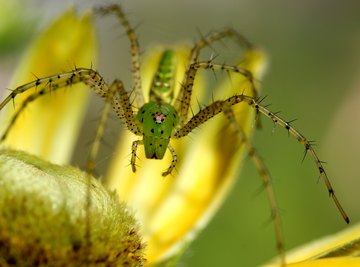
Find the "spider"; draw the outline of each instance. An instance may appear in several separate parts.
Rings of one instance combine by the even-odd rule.
[[[170,144],[171,140],[185,137],[195,129],[220,114],[224,114],[229,123],[233,127],[248,151],[262,178],[270,203],[272,215],[275,222],[275,229],[279,252],[283,256],[284,248],[280,225],[280,219],[278,214],[273,190],[271,186],[269,173],[234,115],[233,107],[243,103],[253,108],[255,112],[269,118],[273,123],[282,127],[304,147],[306,152],[310,154],[331,196],[343,218],[348,223],[349,219],[337,198],[323,166],[315,151],[311,142],[288,122],[262,104],[258,94],[253,73],[244,67],[215,63],[213,58],[207,61],[199,61],[199,55],[202,49],[209,46],[213,43],[228,38],[232,38],[246,50],[253,50],[257,48],[243,36],[231,28],[213,32],[195,42],[191,50],[186,69],[185,76],[178,94],[174,97],[175,63],[176,58],[174,50],[168,49],[163,51],[150,88],[149,102],[145,103],[141,84],[140,65],[140,49],[136,34],[119,5],[109,5],[109,6],[97,8],[95,12],[103,15],[112,14],[117,16],[129,39],[131,51],[131,71],[136,104],[140,107],[136,113],[129,95],[121,80],[114,80],[110,85],[106,82],[99,72],[91,68],[80,68],[38,79],[15,88],[0,104],[0,111],[18,95],[32,88],[39,88],[24,101],[13,116],[8,126],[1,137],[1,141],[5,140],[21,113],[29,103],[44,95],[48,94],[56,90],[78,83],[84,83],[98,95],[104,99],[106,108],[102,115],[86,168],[90,174],[94,169],[94,162],[105,126],[108,109],[111,106],[119,118],[129,131],[141,138],[132,142],[130,163],[133,172],[136,172],[136,164],[137,152],[140,146],[144,147],[146,158],[162,160],[167,150],[171,153],[172,159],[170,165],[161,175],[166,176],[171,175],[177,165],[178,157],[175,150]],[[241,75],[251,84],[251,94],[239,93],[222,100],[214,100],[208,105],[202,108],[189,119],[189,114],[194,82],[200,69],[226,72]]]

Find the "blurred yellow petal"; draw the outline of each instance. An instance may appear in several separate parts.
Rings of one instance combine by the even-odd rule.
[[[32,103],[30,103],[18,120],[7,139],[5,144],[15,149],[19,149],[42,157],[55,163],[63,163],[68,162],[79,130],[90,90],[81,85],[76,85],[63,90],[59,90],[49,95],[41,97]],[[13,89],[28,82],[50,75],[54,75],[78,66],[89,67],[96,62],[96,45],[94,29],[92,25],[90,12],[78,18],[74,9],[70,9],[55,21],[39,35],[23,58],[9,87]],[[13,105],[9,104],[6,109],[2,118],[2,128],[7,125],[14,111]],[[30,90],[17,96],[15,100],[15,109],[20,108],[22,102],[34,91]]]
[[[287,266],[292,267],[356,267],[360,266],[360,259],[356,258],[331,258],[327,259],[324,259],[306,262],[304,262],[292,264],[287,265]]]
[[[311,266],[338,266],[336,267],[345,266],[360,266],[360,225],[359,223],[355,225],[335,234],[314,241],[310,243],[294,249],[286,254],[286,262],[290,264],[286,266],[302,267]],[[271,263],[263,266],[269,267],[273,266],[277,266],[279,264]]]
[[[197,129],[187,137],[170,141],[178,155],[178,163],[175,171],[172,176],[164,178],[160,175],[168,166],[172,156],[168,152],[164,159],[160,161],[146,159],[141,148],[137,154],[139,158],[138,162],[140,166],[135,174],[131,173],[131,168],[127,167],[131,144],[136,138],[127,134],[123,137],[119,143],[116,155],[107,177],[107,184],[112,189],[116,189],[120,199],[126,202],[133,208],[136,215],[141,224],[142,232],[147,245],[146,255],[149,265],[154,264],[172,256],[195,237],[196,233],[204,227],[224,200],[229,191],[232,187],[238,174],[243,154],[240,139],[233,131],[223,115],[219,115]],[[231,74],[230,78],[226,77],[214,93],[214,99],[224,99],[235,94],[245,93],[251,95],[249,83],[240,74]],[[254,73],[257,79],[261,78],[265,64],[265,56],[262,51],[254,49],[246,53],[240,66],[245,67]],[[248,104],[239,105],[234,110],[241,127],[249,134],[254,122],[254,112],[246,105]],[[203,84],[199,73],[195,82],[194,92],[197,96],[192,98],[192,107],[196,107],[197,99],[201,103],[209,103],[209,93]],[[178,85],[182,80],[185,70],[187,52],[182,48],[177,48],[179,74],[176,78]],[[151,67],[155,72],[158,54],[153,52],[149,61],[144,63],[143,67],[144,73]],[[150,73],[145,73],[144,88],[149,88]]]

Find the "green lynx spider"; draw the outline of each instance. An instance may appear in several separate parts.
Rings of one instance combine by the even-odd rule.
[[[133,89],[136,96],[137,105],[141,107],[135,116],[129,95],[120,80],[116,80],[109,86],[98,72],[90,68],[76,68],[72,71],[37,79],[32,82],[22,85],[13,90],[0,105],[0,110],[18,95],[32,88],[40,88],[25,100],[12,118],[1,138],[1,142],[6,138],[19,115],[29,103],[41,96],[76,83],[86,83],[96,94],[105,99],[105,106],[96,135],[96,138],[90,153],[90,158],[87,165],[87,171],[91,173],[94,167],[94,162],[105,126],[108,111],[110,106],[114,109],[117,115],[130,132],[143,138],[133,142],[131,156],[132,171],[136,172],[136,161],[138,145],[144,145],[146,157],[150,159],[162,159],[167,149],[173,157],[169,168],[161,175],[166,176],[172,173],[177,163],[177,154],[170,144],[171,138],[180,138],[186,136],[194,129],[220,113],[224,113],[243,141],[251,158],[258,169],[268,196],[275,228],[278,249],[284,264],[284,246],[281,231],[280,217],[278,213],[269,173],[255,150],[234,117],[231,107],[240,103],[244,102],[253,108],[257,113],[265,115],[275,123],[286,129],[305,149],[313,159],[321,177],[324,181],[330,195],[347,224],[349,219],[337,198],[322,164],[315,152],[312,143],[286,121],[263,106],[258,98],[251,71],[239,67],[213,63],[213,60],[198,62],[200,51],[214,42],[227,38],[234,38],[245,49],[255,48],[244,37],[232,29],[227,29],[209,34],[197,41],[191,50],[185,77],[178,96],[174,98],[173,86],[174,62],[174,52],[170,50],[164,51],[150,90],[150,101],[145,103],[141,87],[140,64],[140,51],[137,37],[119,5],[111,5],[106,7],[96,9],[96,13],[107,14],[113,13],[117,16],[125,30],[131,46],[131,58]],[[193,83],[199,69],[209,69],[241,74],[252,83],[253,96],[241,94],[234,95],[224,100],[217,100],[202,109],[188,120]]]

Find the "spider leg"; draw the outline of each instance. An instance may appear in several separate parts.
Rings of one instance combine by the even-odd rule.
[[[37,80],[27,83],[16,88],[0,103],[0,110],[2,110],[10,101],[14,101],[17,95],[21,94],[33,88],[38,89],[30,95],[23,101],[21,105],[16,111],[9,124],[4,132],[1,137],[0,142],[4,141],[15,124],[19,116],[23,111],[29,103],[44,95],[46,95],[58,89],[64,88],[80,82],[83,82],[91,87],[94,87],[94,91],[101,96],[103,96],[106,90],[107,86],[102,77],[95,71],[91,69],[85,69],[76,69],[72,71],[37,79]]]
[[[167,147],[170,152],[172,156],[172,160],[171,164],[168,169],[164,172],[163,171],[162,176],[164,176],[164,177],[170,174],[171,174],[171,173],[175,167],[177,163],[177,155],[174,149],[170,144],[170,142]]]
[[[132,151],[131,162],[132,170],[135,174],[136,170],[136,165],[137,149],[139,144],[142,145],[144,144],[143,140],[135,140],[132,144]]]
[[[327,188],[329,194],[346,223],[349,223],[349,218],[337,198],[322,163],[318,157],[310,141],[303,135],[286,121],[259,103],[259,101],[250,96],[242,94],[240,95],[235,95],[223,101],[215,101],[210,105],[201,110],[190,119],[183,127],[176,130],[173,135],[174,138],[179,138],[185,136],[191,132],[191,131],[211,118],[222,112],[229,107],[244,102],[253,108],[254,108],[257,113],[260,113],[269,118],[276,124],[287,130],[290,135],[296,139],[299,143],[303,145],[305,149],[311,156],[319,172],[320,177],[322,178]]]
[[[95,163],[96,159],[105,130],[107,121],[108,120],[108,116],[111,106],[115,107],[116,106],[112,105],[113,99],[116,92],[117,86],[118,85],[114,82],[109,88],[108,93],[106,94],[104,107],[103,108],[101,114],[100,120],[96,130],[96,132],[94,140],[92,143],[88,158],[86,165],[86,172],[92,175],[95,169]]]
[[[225,106],[231,106],[235,105],[244,101],[252,101],[253,99],[252,97],[244,95],[235,95],[223,101],[221,100],[215,101],[211,104],[202,109],[189,120],[183,127],[176,129],[173,135],[173,138],[180,138],[187,135],[194,129],[205,122],[218,114],[222,112]]]
[[[132,170],[135,174],[136,170],[136,162],[138,145],[142,145],[144,144],[143,140],[135,140],[132,144],[132,151],[131,162]],[[168,143],[168,147],[167,147],[170,152],[172,156],[172,159],[171,164],[166,171],[162,173],[162,177],[163,175],[164,177],[170,174],[172,174],[171,173],[175,167],[177,162],[177,155],[173,147],[169,144]]]
[[[229,73],[237,73],[242,75],[250,82],[251,86],[252,94],[257,98],[257,91],[254,84],[254,78],[250,70],[248,70],[239,66],[233,66],[221,64],[212,63],[211,61],[205,61],[203,62],[196,62],[190,65],[190,67],[187,73],[186,80],[182,87],[184,90],[184,97],[181,103],[179,114],[180,118],[180,125],[184,125],[187,118],[190,105],[191,96],[195,78],[198,70],[201,69],[208,69],[225,71]]]
[[[137,135],[141,135],[142,134],[139,128],[138,128],[134,113],[133,111],[131,102],[129,96],[124,87],[123,83],[119,80],[115,80],[112,86],[114,86],[116,90],[116,94],[115,97],[111,98],[112,104],[112,106],[117,115],[127,127],[131,132]]]
[[[191,50],[189,62],[184,80],[175,101],[174,106],[180,116],[180,125],[184,125],[187,119],[191,98],[193,83],[195,77],[197,66],[198,58],[200,53],[202,49],[211,45],[211,43],[230,37],[234,38],[238,43],[244,47],[245,51],[249,51],[255,48],[247,39],[240,34],[234,30],[230,28],[226,28],[221,31],[215,32],[209,35],[198,40],[195,44]],[[252,79],[248,79],[252,84],[252,88],[254,96],[257,96],[257,91],[253,83]],[[251,72],[247,71],[245,77],[251,77]],[[211,64],[211,60],[207,63]],[[245,68],[243,72],[246,72]],[[205,68],[201,66],[200,68]],[[229,71],[228,69],[225,71]]]
[[[226,29],[219,30],[199,39],[195,44],[191,50],[190,57],[190,64],[196,62],[199,56],[201,49],[211,45],[211,43],[227,38],[234,38],[240,45],[244,47],[244,49],[252,49],[253,45],[243,36],[232,28],[224,28]]]
[[[109,91],[109,87],[98,72],[92,69],[82,68],[78,68],[72,71],[50,76],[44,78],[40,78],[34,81],[20,86],[13,90],[0,104],[0,110],[2,110],[10,101],[15,99],[17,95],[34,88],[38,88],[38,90],[29,96],[21,105],[14,115],[6,129],[2,135],[0,141],[4,141],[21,113],[26,107],[31,102],[42,96],[50,93],[56,90],[82,82],[89,86],[95,93],[106,100],[108,97]],[[117,82],[116,87],[120,96],[118,101],[113,100],[112,103],[114,109],[120,118],[124,117],[123,114],[128,114],[128,108],[131,107],[130,101],[126,92],[121,83]],[[137,128],[134,124],[128,129],[136,134],[137,134]],[[126,112],[122,110],[121,105],[116,105],[119,103],[124,104]],[[130,122],[125,125],[131,125],[131,119],[127,118],[126,122]]]
[[[30,95],[22,102],[20,107],[19,108],[11,118],[11,119],[7,127],[3,133],[2,134],[0,139],[0,143],[5,141],[9,133],[15,124],[18,118],[22,112],[30,102],[31,102],[38,98],[38,97],[43,95],[43,91],[39,91],[35,93]]]
[[[254,147],[251,142],[247,137],[244,131],[237,122],[233,110],[228,106],[224,105],[224,114],[234,128],[236,132],[242,141],[242,143],[245,147],[248,152],[248,154],[257,170],[262,180],[264,187],[266,191],[271,212],[271,217],[274,223],[275,233],[277,243],[277,247],[280,257],[281,265],[285,267],[285,250],[284,241],[281,224],[281,219],[278,211],[278,207],[273,186],[272,187],[271,177],[267,167]]]
[[[95,9],[95,12],[100,14],[107,15],[112,13],[116,15],[119,19],[121,24],[124,28],[130,42],[131,54],[131,62],[132,66],[131,70],[132,76],[133,86],[136,96],[136,100],[139,107],[143,106],[145,102],[143,93],[141,85],[140,64],[140,49],[138,39],[136,35],[134,30],[127,19],[125,14],[120,6],[115,4],[103,7],[99,7]]]

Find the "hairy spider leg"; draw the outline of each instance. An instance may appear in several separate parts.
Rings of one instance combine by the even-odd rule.
[[[170,165],[166,171],[162,173],[163,178],[164,177],[170,174],[176,166],[177,160],[177,155],[173,147],[169,143],[167,147],[167,148],[170,152],[172,156],[172,160]],[[132,143],[132,152],[131,161],[132,171],[135,172],[136,172],[136,159],[137,155],[136,153],[138,145],[144,145],[144,144],[143,140],[137,140]]]
[[[181,88],[175,100],[174,105],[175,108],[179,114],[180,118],[180,125],[183,126],[187,120],[188,112],[189,111],[192,92],[192,88],[194,77],[192,68],[194,67],[198,60],[198,58],[202,49],[211,45],[211,43],[222,40],[226,38],[234,38],[245,50],[245,52],[255,48],[246,38],[236,31],[230,28],[225,28],[225,29],[212,33],[198,40],[192,48],[190,54],[189,62]],[[252,73],[243,68],[243,72],[246,73],[245,77],[248,78],[251,85],[251,89],[254,96],[257,97],[258,93],[253,81]],[[210,59],[209,63],[212,61]]]
[[[257,92],[255,88],[253,75],[250,71],[244,68],[237,66],[231,66],[229,65],[212,63],[212,61],[207,61],[205,62],[196,62],[191,64],[187,74],[185,82],[182,86],[184,89],[183,100],[181,100],[181,104],[179,113],[180,119],[180,126],[184,125],[187,119],[189,109],[192,90],[198,69],[205,69],[220,70],[225,71],[229,73],[238,73],[242,75],[247,78],[251,85],[251,90],[255,97],[257,96]]]
[[[185,136],[191,132],[191,131],[211,118],[224,111],[224,107],[232,106],[244,102],[255,109],[257,113],[262,114],[271,119],[275,124],[279,125],[287,130],[291,136],[293,136],[300,144],[304,145],[305,151],[309,152],[319,172],[320,177],[322,178],[327,188],[329,194],[346,223],[349,223],[349,218],[338,200],[328,177],[323,166],[316,153],[310,141],[306,138],[286,121],[265,107],[261,105],[259,101],[248,95],[240,94],[242,95],[235,95],[222,101],[216,101],[201,110],[196,114],[181,128],[175,131],[173,138],[179,138]]]
[[[103,107],[101,112],[101,116],[99,121],[99,125],[97,127],[94,140],[92,143],[91,147],[86,164],[86,169],[87,173],[93,174],[95,169],[95,161],[100,148],[100,145],[105,131],[106,125],[108,119],[108,115],[113,104],[113,100],[117,91],[117,84],[113,83],[109,88],[107,95],[103,98],[105,98],[105,103]],[[120,117],[123,117],[122,113]]]
[[[211,33],[208,35],[198,40],[195,44],[191,50],[190,57],[189,65],[197,61],[198,58],[201,50],[202,49],[206,47],[211,45],[211,43],[230,37],[235,39],[245,50],[253,49],[254,47],[246,38],[232,28],[224,28],[224,29]]]
[[[82,68],[78,68],[72,71],[42,78],[36,80],[18,87],[9,94],[0,105],[0,110],[2,110],[10,101],[15,99],[17,95],[33,88],[37,88],[39,89],[28,97],[26,99],[15,113],[0,140],[3,141],[7,136],[14,125],[19,115],[26,107],[30,103],[39,97],[50,93],[58,89],[64,88],[71,85],[82,82],[90,87],[96,94],[105,99],[105,102],[110,102],[117,115],[130,131],[137,135],[141,134],[135,121],[130,100],[128,95],[121,81],[115,80],[111,86],[109,87],[99,73],[92,69]],[[97,130],[97,134],[93,146],[90,158],[96,157],[98,144],[102,137],[106,121],[105,118],[109,108],[104,108],[101,121]],[[90,171],[92,168],[93,163],[89,162],[87,165]]]
[[[245,146],[249,156],[257,170],[261,179],[268,198],[269,206],[270,204],[271,217],[274,223],[274,228],[277,245],[277,249],[279,253],[281,266],[285,266],[285,247],[282,229],[281,222],[281,218],[279,212],[271,177],[268,169],[261,158],[249,139],[247,137],[244,131],[237,121],[234,112],[230,106],[224,104],[223,109],[224,115],[226,116],[230,123],[233,127],[240,138],[240,139]]]
[[[39,97],[45,95],[54,91],[58,89],[64,88],[70,86],[79,82],[83,82],[86,84],[93,84],[96,93],[100,95],[100,96],[104,95],[103,91],[107,92],[107,86],[102,77],[95,71],[91,69],[80,68],[72,71],[54,75],[48,76],[43,78],[39,78],[34,81],[27,83],[16,88],[0,103],[0,110],[2,110],[10,101],[14,101],[17,95],[23,93],[28,90],[35,88],[37,90],[28,96],[15,113],[10,122],[8,126],[2,135],[1,141],[5,140],[16,121],[19,116],[29,103],[35,100]],[[94,80],[91,83],[90,80]]]
[[[136,95],[136,100],[139,107],[143,106],[145,102],[141,84],[140,65],[140,48],[139,44],[138,39],[133,28],[130,24],[124,12],[120,6],[116,4],[114,4],[107,6],[103,7],[99,7],[94,9],[96,13],[104,15],[113,14],[117,16],[126,33],[128,38],[130,42],[131,56],[131,62],[132,66],[131,71],[132,75],[133,89]]]

